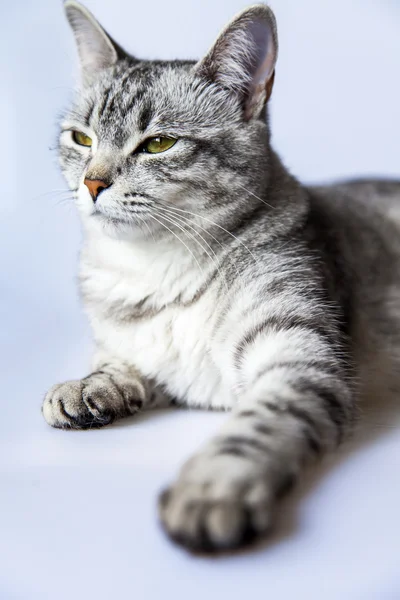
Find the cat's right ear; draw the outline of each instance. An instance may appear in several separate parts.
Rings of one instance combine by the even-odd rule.
[[[127,57],[127,55],[121,47],[114,42],[89,11],[82,5],[74,0],[67,0],[63,3],[66,15],[75,37],[81,66],[82,78],[85,83],[89,83],[96,76],[98,72],[115,64],[117,61]]]

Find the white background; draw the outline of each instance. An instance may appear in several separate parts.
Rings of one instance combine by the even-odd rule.
[[[40,413],[41,397],[52,383],[85,375],[90,351],[90,335],[79,305],[74,281],[80,237],[79,225],[71,200],[55,191],[66,189],[55,162],[56,114],[67,105],[76,72],[76,52],[58,0],[17,0],[1,3],[0,156],[0,305],[1,371],[0,394],[0,600],[95,600],[135,598],[139,600],[261,597],[283,600],[395,600],[400,598],[400,426],[377,419],[373,423],[374,437],[325,470],[324,477],[315,478],[282,520],[281,534],[256,551],[218,559],[192,558],[167,541],[155,520],[155,499],[159,489],[173,477],[178,466],[220,423],[221,415],[184,411],[145,416],[92,432],[61,432],[47,427]],[[280,55],[271,112],[274,143],[289,168],[303,180],[316,181],[358,175],[400,176],[400,2],[393,0],[273,0],[280,33]],[[242,0],[165,1],[87,0],[87,5],[117,40],[137,57],[194,58],[205,52],[222,26],[244,5]]]

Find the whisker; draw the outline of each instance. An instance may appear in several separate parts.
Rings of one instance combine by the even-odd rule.
[[[136,213],[135,213],[138,218],[141,222],[142,223],[146,226],[149,232],[149,233],[153,239],[154,243],[156,243],[155,236],[154,238],[154,234],[151,230],[149,225],[144,218],[140,216]]]
[[[165,208],[167,207],[163,206],[163,210],[167,212],[169,212],[181,220],[195,226],[199,228],[212,238],[214,241],[218,243],[221,248],[223,248],[224,247],[222,243],[206,229],[194,221],[188,218],[181,215],[177,215],[169,208]]]
[[[225,247],[223,243],[219,240],[212,234],[209,231],[193,220],[188,218],[181,215],[178,215],[172,211],[170,213],[176,218],[182,220],[187,223],[187,226],[194,230],[197,235],[204,241],[213,253],[215,257],[218,257],[216,253],[203,237],[193,227],[193,226],[197,227],[207,235],[211,237],[220,247],[224,251],[223,258],[227,258],[231,262],[234,269],[238,278],[241,278],[241,275],[236,265],[232,260],[229,255],[231,249]],[[164,207],[164,210],[168,212],[170,209]]]
[[[210,244],[206,241],[196,229],[192,226],[195,225],[204,231],[212,237],[213,237],[209,232],[194,222],[182,216],[175,213],[171,212],[167,209],[163,207],[163,211],[176,219],[183,225],[181,226],[186,226],[193,230],[196,235],[198,235],[207,246],[217,259],[217,255]],[[214,237],[213,239],[223,248],[223,245]]]
[[[175,219],[172,219],[172,217],[166,217],[158,212],[156,213],[160,216],[167,219],[181,230],[198,244],[211,260],[220,275],[223,279],[226,287],[226,291],[228,291],[228,286],[225,275],[222,272],[218,263],[218,258],[213,250],[206,240],[202,237],[200,233],[195,230],[194,228],[189,225],[186,226],[189,227],[202,239],[202,241],[206,244],[213,254],[215,256],[210,255],[204,247],[194,236],[184,229],[184,224],[180,225],[174,220],[179,217],[174,215]]]
[[[70,206],[71,201],[75,198],[71,197],[68,197],[66,198],[61,198],[56,201],[55,205],[58,206],[62,205],[66,205]]]
[[[70,195],[77,192],[77,190],[65,189],[60,189],[56,190],[52,190],[38,195],[31,199],[35,201],[39,199],[44,198],[51,195],[55,196],[57,195],[68,194]]]
[[[203,274],[203,270],[200,264],[197,259],[189,248],[181,239],[178,235],[173,232],[170,228],[160,221],[152,214],[148,215],[165,228],[173,235],[177,238],[188,251],[191,255],[197,264],[202,274]],[[162,215],[157,215],[160,216]]]
[[[271,205],[261,198],[254,193],[243,186],[236,182],[235,183],[236,185],[258,200],[263,203],[267,206],[273,209],[275,209],[275,207]]]
[[[187,210],[181,209],[176,207],[168,206],[170,210],[182,212],[204,220],[217,227],[222,230],[233,238],[247,250],[257,264],[258,260],[257,257],[253,254],[249,248],[236,236],[220,225],[214,222],[207,218]],[[163,206],[167,206],[160,201],[159,201]]]
[[[228,259],[232,264],[236,272],[238,278],[241,280],[242,276],[237,268],[236,264],[232,261],[229,255],[229,247],[227,251],[226,251],[223,244],[214,236],[206,229],[194,221],[180,215],[179,219],[183,220],[186,222],[199,228],[206,234],[210,236],[214,241],[218,243],[220,247],[224,250],[225,254],[224,253],[224,258],[228,258]],[[178,214],[171,212],[176,218],[178,218]],[[168,212],[171,209],[164,208],[164,210]],[[202,237],[196,230],[194,230],[196,234]],[[207,244],[213,252],[216,257],[216,254],[208,244]],[[202,238],[205,243],[208,242]]]

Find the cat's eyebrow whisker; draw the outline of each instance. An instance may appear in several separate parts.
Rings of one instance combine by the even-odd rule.
[[[208,247],[214,256],[210,255],[208,251],[204,247],[193,235],[188,232],[185,228],[185,224],[179,225],[176,220],[177,216],[175,214],[173,219],[171,216],[167,217],[163,215],[158,211],[157,214],[159,216],[169,220],[169,221],[180,229],[188,236],[192,239],[200,246],[210,259],[218,271],[221,277],[224,281],[226,288],[227,293],[229,289],[225,276],[221,270],[220,266],[218,263],[218,258],[216,254],[208,242],[202,237],[200,233],[196,231],[193,227],[187,224],[186,225],[188,227],[194,231]]]
[[[247,250],[252,257],[256,263],[258,263],[258,259],[244,243],[236,236],[226,229],[220,225],[207,218],[193,212],[182,209],[176,207],[168,206],[172,210],[181,212],[189,214],[195,217],[200,218],[206,221],[222,230],[233,238]],[[158,201],[164,206],[166,206],[162,201]]]
[[[197,264],[202,274],[204,274],[201,266],[197,259],[193,253],[187,245],[183,242],[179,236],[175,233],[166,225],[160,221],[152,214],[148,215],[153,219],[170,232],[173,236],[177,238],[182,245],[186,248],[193,258]],[[157,215],[160,216],[161,218],[161,215]]]

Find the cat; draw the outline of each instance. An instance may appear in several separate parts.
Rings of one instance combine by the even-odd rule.
[[[144,410],[173,404],[232,411],[221,430],[184,465],[175,482],[159,496],[160,521],[171,538],[192,551],[218,552],[240,547],[272,530],[280,499],[292,489],[308,466],[335,449],[352,433],[363,398],[390,395],[398,384],[400,336],[400,181],[355,181],[323,187],[305,187],[289,173],[271,146],[267,107],[272,92],[278,48],[276,21],[270,8],[261,4],[245,9],[230,22],[201,61],[146,61],[127,54],[104,30],[85,7],[72,0],[66,0],[65,11],[74,34],[80,61],[81,83],[72,105],[62,120],[59,147],[60,164],[82,218],[84,237],[80,263],[80,291],[92,327],[96,350],[90,375],[51,387],[41,409],[48,424],[62,429],[97,428]]]

